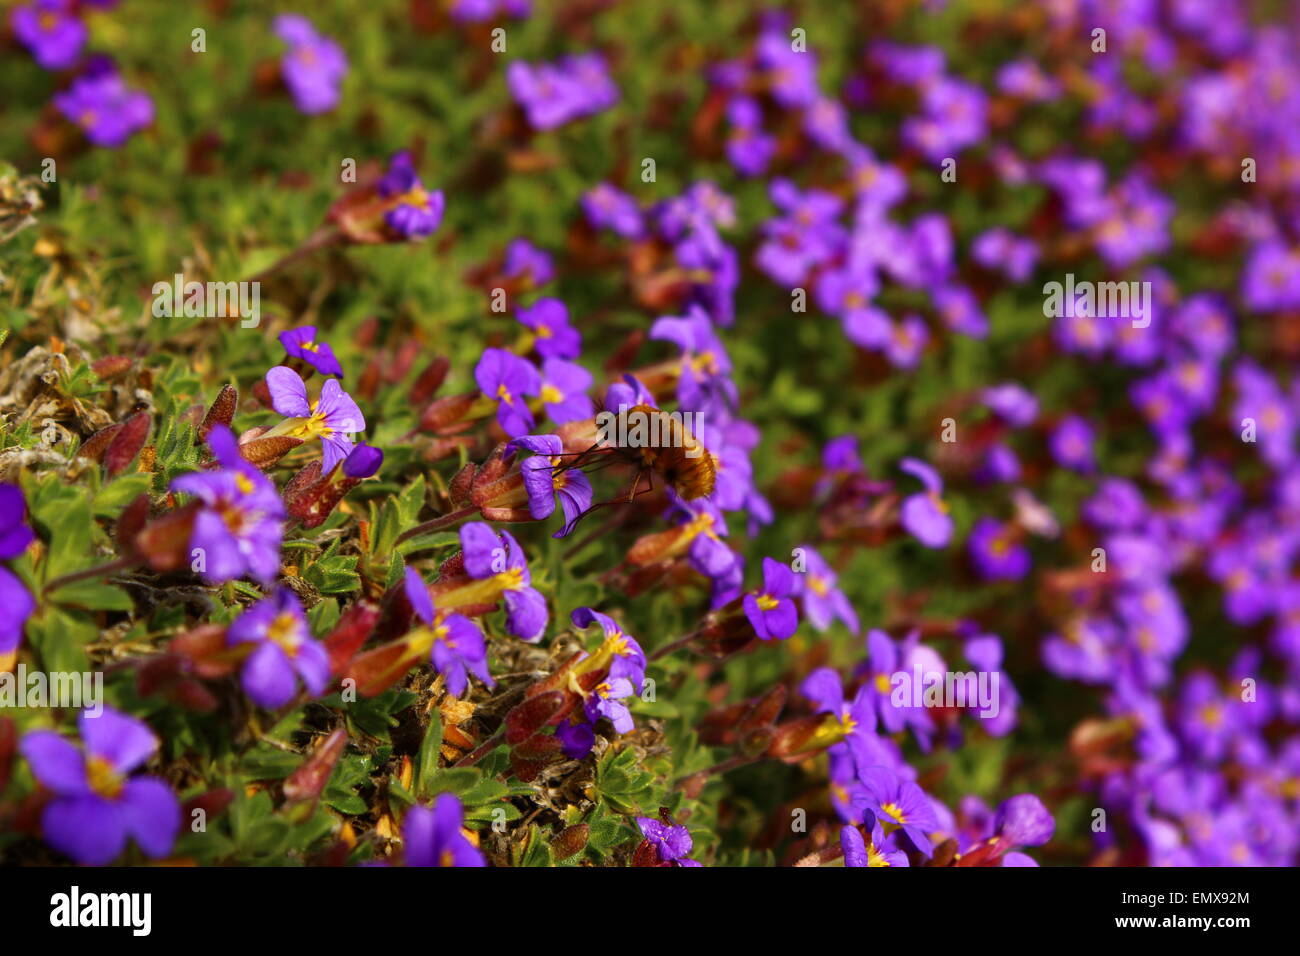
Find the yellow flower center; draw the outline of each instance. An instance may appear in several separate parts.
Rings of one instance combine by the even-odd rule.
[[[767,594],[758,595],[757,601],[758,607],[765,612],[776,608],[779,604],[778,600]]]
[[[276,616],[268,627],[267,632],[267,638],[281,648],[291,658],[297,655],[300,637],[298,619],[291,612],[285,612]]]
[[[92,755],[86,759],[86,773],[89,786],[96,793],[109,799],[116,799],[124,788],[125,781],[109,761],[101,757]]]
[[[554,404],[563,401],[564,395],[558,388],[548,383],[543,386],[541,390],[541,399],[544,404]]]

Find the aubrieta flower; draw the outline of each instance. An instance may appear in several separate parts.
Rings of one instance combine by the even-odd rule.
[[[486,867],[486,861],[481,852],[463,833],[463,808],[458,798],[449,792],[438,796],[431,808],[416,804],[409,809],[403,822],[403,852],[405,865],[409,867]]]
[[[533,644],[542,638],[549,616],[545,597],[531,586],[531,576],[522,548],[508,531],[495,532],[486,522],[471,522],[461,527],[460,536],[465,571],[474,579],[489,581],[503,594],[507,610],[507,621],[510,631],[522,640]]]
[[[647,662],[644,652],[634,637],[623,632],[614,619],[589,607],[579,607],[572,612],[571,621],[575,627],[585,628],[594,623],[600,624],[612,656],[609,672],[610,679],[626,679],[639,694],[642,689]]]
[[[1023,577],[1029,572],[1031,561],[1029,552],[1019,541],[1016,526],[1004,524],[993,518],[985,516],[977,520],[971,531],[968,541],[969,552],[977,571],[987,580],[1015,580]]]
[[[111,66],[102,65],[74,81],[70,88],[54,97],[54,104],[65,117],[79,126],[93,144],[110,148],[122,145],[134,132],[151,124],[154,118],[153,102],[146,93],[128,88],[120,75]]]
[[[244,644],[258,645],[244,661],[241,672],[242,684],[250,699],[261,706],[272,709],[282,707],[292,699],[299,678],[313,696],[319,696],[327,685],[330,673],[330,661],[323,645],[313,639],[301,604],[293,592],[280,587],[269,597],[255,603],[234,620],[227,629],[227,645],[234,647]]]
[[[578,364],[558,358],[547,358],[543,361],[539,394],[548,416],[558,424],[592,418],[594,413],[593,403],[587,392],[592,383],[592,374]]]
[[[451,0],[450,12],[452,19],[460,23],[481,23],[499,16],[518,18],[527,17],[531,11],[533,0]]]
[[[593,749],[595,740],[594,730],[591,725],[585,721],[572,722],[564,721],[555,728],[555,736],[561,741],[562,751],[568,760],[580,760],[586,757]]]
[[[512,62],[507,69],[507,84],[514,99],[523,107],[529,123],[534,129],[549,130],[573,120],[602,111],[617,102],[619,93],[609,76],[603,58],[598,54],[593,53],[576,56],[567,56],[551,63],[532,64],[522,61]]]
[[[535,422],[525,397],[539,395],[541,388],[541,378],[536,368],[528,361],[502,349],[490,348],[485,350],[475,368],[475,380],[483,394],[497,403],[497,422],[512,439],[528,434],[534,426]]]
[[[577,521],[592,507],[593,491],[587,475],[577,468],[563,468],[563,442],[558,435],[526,435],[512,440],[508,445],[508,449],[521,448],[533,452],[534,456],[521,463],[520,470],[524,488],[528,496],[529,511],[533,518],[543,520],[553,513],[558,498],[565,519],[563,527],[552,536],[558,538],[566,536]]]
[[[521,324],[532,330],[535,336],[534,348],[538,354],[544,358],[573,359],[579,356],[581,349],[581,333],[569,323],[569,313],[564,301],[554,297],[543,297],[530,306],[518,308],[516,317]]]
[[[348,436],[366,430],[365,419],[358,405],[344,390],[335,378],[326,380],[317,399],[309,400],[305,382],[297,372],[286,366],[275,366],[267,372],[265,378],[274,410],[287,418],[263,437],[282,434],[308,441],[314,438],[321,439],[323,457],[322,472],[327,473],[351,453],[355,442]]]
[[[376,188],[378,195],[388,201],[388,208],[384,215],[385,224],[397,235],[410,240],[422,239],[436,231],[442,222],[445,206],[445,198],[442,190],[427,191],[416,171],[409,151],[399,151],[392,156],[388,169],[378,182]]]
[[[468,674],[472,673],[490,688],[496,685],[489,672],[485,638],[478,626],[468,618],[459,614],[450,614],[439,618],[422,577],[414,568],[406,567],[404,583],[405,594],[416,614],[429,629],[432,635],[431,659],[434,669],[445,678],[448,692],[455,697],[463,696],[468,685]]]
[[[171,490],[197,496],[204,505],[195,518],[190,541],[192,556],[203,558],[201,573],[211,583],[221,583],[249,574],[264,583],[273,582],[279,571],[284,512],[283,502],[272,483],[240,454],[234,436],[225,425],[215,425],[206,439],[220,468],[214,471],[199,472],[178,476],[171,484]]]
[[[651,325],[650,338],[672,342],[682,350],[676,398],[683,409],[705,413],[709,417],[726,420],[737,403],[737,388],[730,376],[732,369],[731,360],[708,315],[699,306],[692,306],[685,317],[660,317]]]
[[[886,837],[878,821],[873,828],[870,842],[865,841],[858,826],[845,825],[841,830],[841,845],[844,855],[844,866],[849,867],[909,867],[907,855],[895,845],[895,839],[893,835]]]
[[[290,357],[302,360],[322,375],[332,375],[343,378],[343,370],[328,342],[317,341],[317,326],[307,325],[284,331],[279,334],[278,339]]]
[[[636,821],[644,837],[657,851],[662,865],[698,867],[703,865],[687,857],[694,845],[688,830],[684,825],[675,826],[647,817],[637,817]]]
[[[1014,427],[1024,427],[1032,424],[1038,414],[1038,405],[1037,398],[1021,385],[1014,383],[1006,383],[983,390],[982,397],[985,405],[1008,424]]]
[[[880,741],[875,732],[877,724],[873,688],[867,684],[860,686],[851,701],[846,700],[839,675],[833,668],[823,667],[811,672],[800,686],[800,693],[816,705],[819,712],[829,713],[838,723],[838,742],[831,745],[828,752],[834,757],[844,755],[851,758],[854,768],[864,768],[881,762],[882,756]]]
[[[792,636],[798,628],[798,612],[791,597],[795,589],[795,574],[789,567],[766,556],[763,561],[763,586],[755,593],[746,594],[743,600],[744,611],[756,633],[762,640],[786,639]]]
[[[290,91],[298,109],[308,115],[331,111],[338,103],[341,95],[340,85],[348,69],[348,61],[341,47],[332,39],[318,33],[310,22],[302,16],[285,14],[274,18],[273,28],[278,37],[288,45],[289,49],[280,60],[281,75]]]
[[[941,478],[931,466],[914,458],[905,458],[898,463],[901,470],[919,479],[925,485],[926,491],[908,496],[901,504],[900,517],[903,527],[928,548],[943,548],[949,543],[953,530],[953,522],[941,497],[943,486]]]
[[[837,575],[825,560],[810,546],[802,545],[799,550],[803,552],[804,570],[795,574],[795,594],[800,600],[804,615],[817,631],[823,632],[829,629],[834,619],[839,618],[851,632],[857,634],[859,627],[858,617],[847,597],[837,586]]]
[[[34,0],[33,3],[16,7],[12,12],[10,20],[15,36],[29,49],[37,63],[45,70],[58,70],[72,66],[79,57],[88,35],[87,27],[71,12],[70,0]]]
[[[526,238],[520,237],[511,241],[506,248],[503,266],[503,273],[507,278],[526,279],[530,287],[535,288],[547,284],[555,275],[552,257],[549,253],[538,247]],[[576,352],[572,355],[562,355],[559,357],[576,357]]]
[[[595,687],[583,703],[588,721],[595,722],[602,718],[609,720],[618,734],[630,733],[636,727],[629,708],[621,701],[634,695],[634,690],[630,681],[625,678],[607,678]]]
[[[20,747],[37,780],[55,795],[42,812],[43,838],[55,849],[84,865],[106,865],[118,856],[131,838],[149,858],[161,858],[171,850],[181,823],[181,806],[169,786],[159,778],[130,774],[154,756],[160,742],[145,723],[105,706],[97,716],[84,710],[77,719],[84,752],[55,731],[33,731],[23,736]]]
[[[581,204],[589,222],[596,228],[608,228],[624,238],[632,239],[640,237],[645,230],[640,209],[634,198],[610,184],[602,182],[588,191],[582,198]]]
[[[932,856],[932,843],[927,835],[940,829],[939,821],[928,797],[916,783],[902,779],[888,767],[876,766],[861,770],[860,778],[869,795],[869,806],[878,822],[889,833],[895,828],[901,829],[915,848],[927,857]]]
[[[1092,427],[1083,417],[1076,415],[1068,415],[1059,422],[1052,432],[1049,442],[1050,449],[1054,459],[1062,466],[1083,474],[1089,474],[1095,470],[1095,460],[1093,448],[1094,436]]]
[[[0,673],[12,670],[18,646],[21,641],[24,624],[35,608],[35,602],[18,577],[0,565],[0,606],[6,610],[0,622]],[[0,482],[0,560],[15,558],[23,553],[36,536],[26,522],[26,507],[21,490],[15,485]]]

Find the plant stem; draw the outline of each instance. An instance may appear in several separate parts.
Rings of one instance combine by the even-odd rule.
[[[698,632],[691,632],[691,633],[668,644],[656,650],[648,657],[648,661],[654,661],[689,643],[698,636]]]
[[[321,249],[334,244],[342,238],[342,233],[332,226],[323,226],[310,235],[301,245],[246,281],[260,281],[269,277],[297,261],[306,257]]]
[[[398,544],[417,536],[434,532],[455,524],[479,512],[479,508],[475,506],[468,506],[457,511],[451,512],[416,526],[401,534],[394,543]]]
[[[502,743],[506,731],[502,729],[451,766],[455,768],[473,766],[489,753]]]
[[[117,572],[137,566],[141,563],[140,559],[131,557],[125,557],[107,563],[67,574],[46,583],[42,589],[43,595],[74,582],[91,578],[106,577]]]

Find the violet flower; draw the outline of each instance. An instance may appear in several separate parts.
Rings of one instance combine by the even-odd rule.
[[[409,151],[399,151],[392,156],[388,169],[376,186],[377,194],[388,201],[389,208],[384,214],[385,223],[397,235],[405,239],[419,240],[433,233],[441,224],[445,208],[445,197],[442,190],[427,191],[415,169]]]
[[[279,334],[278,339],[290,357],[302,360],[322,375],[332,375],[343,378],[343,370],[330,345],[326,342],[317,341],[317,328],[311,324],[287,330]]]
[[[299,677],[312,696],[319,696],[324,690],[330,677],[330,661],[324,646],[312,638],[301,604],[292,591],[280,587],[269,597],[254,604],[233,621],[227,630],[227,645],[258,644],[245,660],[241,672],[242,684],[250,699],[262,707],[273,709],[287,705],[293,697]]]
[[[511,440],[507,449],[522,448],[535,454],[520,464],[520,471],[532,517],[541,521],[554,513],[556,500],[560,502],[565,521],[561,529],[552,535],[557,538],[568,536],[575,524],[591,507],[593,492],[589,478],[577,468],[562,468],[563,442],[557,435],[527,435]]]
[[[471,522],[461,527],[460,536],[465,571],[474,579],[488,581],[503,596],[507,610],[507,622],[510,632],[526,642],[534,643],[540,640],[545,631],[549,616],[545,597],[531,586],[531,577],[524,553],[515,538],[507,531],[497,532],[484,522]]]
[[[406,567],[404,589],[408,600],[419,618],[429,629],[432,635],[431,659],[434,669],[445,678],[448,692],[455,697],[462,697],[468,685],[468,674],[472,673],[490,688],[496,685],[489,672],[485,638],[478,626],[468,618],[459,614],[450,614],[438,619],[424,580],[414,568]]]
[[[443,793],[437,797],[432,807],[416,805],[409,809],[403,821],[403,848],[405,865],[412,867],[486,867],[486,861],[482,854],[462,832],[463,808],[458,798],[451,793]]]
[[[777,639],[789,639],[798,628],[798,613],[791,596],[795,589],[795,576],[789,567],[766,556],[763,561],[763,586],[758,592],[746,594],[743,600],[744,611],[756,633],[762,640]]]
[[[274,581],[280,569],[280,547],[283,533],[284,505],[273,484],[240,454],[234,436],[225,425],[215,425],[206,439],[220,469],[181,475],[172,481],[171,490],[194,495],[205,504],[195,518],[190,541],[191,557],[202,559],[201,573],[210,583],[217,584],[249,574],[264,583]]]
[[[352,451],[355,442],[348,436],[366,430],[366,421],[358,405],[334,378],[326,380],[317,399],[309,401],[306,385],[299,374],[288,366],[276,366],[268,371],[265,378],[273,408],[287,419],[263,437],[284,434],[307,441],[317,437],[321,440],[323,451],[322,473],[327,474]]]
[[[900,509],[900,519],[903,527],[928,548],[943,548],[949,543],[953,530],[953,522],[941,497],[943,486],[941,478],[931,466],[914,458],[904,458],[899,465],[901,470],[918,478],[925,486],[925,492],[911,495],[902,502]]]
[[[111,66],[88,73],[75,81],[68,90],[55,95],[54,104],[65,117],[79,126],[93,145],[115,148],[122,145],[134,132],[151,124],[154,118],[153,102],[146,93],[128,88],[119,74]]]
[[[646,817],[637,817],[636,821],[645,839],[657,850],[661,863],[677,866],[696,867],[703,865],[687,857],[694,846],[687,827],[668,824]]]
[[[70,0],[35,0],[32,3],[14,8],[10,21],[15,36],[27,47],[38,64],[46,70],[60,70],[75,64],[87,39],[87,27],[72,13]]]
[[[46,805],[41,818],[43,837],[53,848],[82,864],[102,866],[119,856],[131,838],[149,858],[161,858],[171,850],[181,823],[181,806],[167,783],[152,776],[131,776],[132,772],[152,758],[159,746],[159,740],[143,722],[105,706],[97,717],[84,710],[77,719],[84,751],[53,730],[31,731],[22,738],[20,749],[37,780],[53,793],[53,799]]]
[[[517,318],[520,323],[532,330],[535,336],[534,349],[543,358],[572,359],[579,357],[581,347],[581,333],[569,324],[569,312],[563,301],[553,297],[544,297],[527,307],[520,307],[517,311]]]
[[[473,375],[483,395],[497,402],[497,421],[508,435],[515,438],[528,434],[536,423],[524,397],[539,395],[541,388],[541,378],[536,368],[526,360],[500,349],[487,348],[477,364]]]
[[[35,602],[19,578],[7,569],[0,565],[0,606],[6,610],[0,621],[0,673],[12,670],[25,622],[35,609]],[[21,490],[15,485],[0,482],[0,560],[15,558],[23,553],[36,537],[26,521],[26,506]]]
[[[308,115],[323,113],[333,109],[340,101],[340,85],[348,69],[348,61],[341,47],[332,39],[318,33],[310,22],[302,16],[286,14],[276,17],[273,23],[274,32],[290,47],[280,61],[281,75],[299,110]]]

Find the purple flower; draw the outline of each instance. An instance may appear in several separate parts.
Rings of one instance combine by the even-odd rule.
[[[1038,414],[1038,402],[1032,393],[1016,383],[1007,383],[985,389],[982,395],[985,405],[1012,427],[1024,427],[1032,424]]]
[[[800,686],[800,693],[817,705],[819,712],[829,713],[839,722],[843,738],[841,742],[832,745],[829,751],[834,758],[845,753],[852,758],[854,766],[860,768],[880,763],[880,745],[875,733],[877,724],[874,706],[874,688],[868,683],[859,688],[852,701],[846,701],[839,675],[833,668],[823,667],[812,671]]]
[[[26,620],[35,609],[35,602],[19,578],[4,567],[0,567],[0,607],[5,609],[0,621],[0,673],[12,670]],[[34,538],[34,534],[26,522],[26,508],[21,490],[15,485],[0,483],[0,560],[17,557],[25,551]]]
[[[404,861],[407,867],[483,867],[487,864],[482,854],[462,832],[463,808],[458,798],[449,792],[438,796],[432,807],[417,805],[410,807],[403,822]]]
[[[385,212],[384,219],[389,228],[406,239],[417,240],[432,234],[441,224],[445,208],[445,197],[441,190],[427,191],[415,170],[411,156],[407,151],[399,151],[391,158],[388,170],[375,187],[379,195],[388,200],[391,207]]]
[[[524,488],[528,496],[530,515],[539,520],[547,518],[554,512],[556,499],[560,501],[565,520],[563,527],[552,536],[558,538],[563,537],[570,533],[574,525],[591,507],[593,494],[590,482],[586,475],[578,469],[561,467],[564,461],[560,456],[563,451],[563,443],[557,435],[531,435],[511,440],[507,449],[522,448],[536,453],[521,464],[520,470]]]
[[[912,458],[904,458],[899,465],[901,470],[918,478],[926,486],[926,491],[909,496],[901,503],[900,516],[904,528],[928,548],[943,548],[949,543],[953,529],[953,522],[941,497],[943,486],[938,473],[928,464]]]
[[[605,633],[605,641],[613,654],[608,676],[612,679],[627,679],[639,694],[642,689],[647,662],[644,652],[637,641],[631,636],[624,633],[612,618],[589,607],[579,607],[572,612],[571,620],[575,627],[584,628],[598,622]]]
[[[763,587],[756,593],[748,593],[743,600],[744,612],[759,637],[764,640],[790,638],[798,628],[798,613],[791,597],[795,588],[795,576],[789,567],[766,556],[763,561]]]
[[[909,865],[906,854],[895,845],[893,836],[885,837],[881,826],[878,822],[873,829],[871,842],[867,843],[857,827],[847,825],[841,828],[841,845],[844,855],[844,863],[846,867],[905,867]]]
[[[121,146],[135,131],[151,124],[154,117],[153,103],[146,93],[128,88],[118,73],[109,68],[88,74],[76,80],[68,90],[55,95],[54,104],[66,118],[80,127],[93,144],[106,147]]]
[[[799,549],[804,553],[805,569],[796,575],[796,595],[800,600],[804,614],[816,630],[823,632],[830,628],[833,619],[839,618],[855,635],[860,627],[857,615],[845,594],[836,585],[837,577],[834,571],[820,555],[810,546],[804,545]]]
[[[973,563],[981,576],[987,580],[1014,580],[1024,577],[1030,570],[1031,561],[1029,551],[1017,541],[1015,526],[1004,524],[988,516],[979,519],[973,527],[968,540],[968,546]]]
[[[581,349],[581,336],[578,330],[570,326],[567,306],[558,298],[546,297],[540,299],[531,306],[519,308],[517,314],[518,321],[533,331],[535,336],[534,349],[544,358],[570,359],[577,358]]]
[[[586,390],[592,386],[592,375],[580,365],[558,358],[545,358],[542,367],[540,397],[550,418],[558,424],[592,418],[594,413],[593,403]]]
[[[661,317],[652,324],[649,335],[652,339],[665,340],[676,344],[682,351],[676,397],[683,409],[701,412],[720,419],[727,419],[737,402],[736,387],[730,376],[732,364],[729,356],[706,313],[697,306],[692,306],[686,317]]]
[[[1089,474],[1095,470],[1095,461],[1093,449],[1094,436],[1093,429],[1085,419],[1077,415],[1069,415],[1062,419],[1052,433],[1050,440],[1050,448],[1054,459],[1062,466],[1083,474]]]
[[[539,395],[541,388],[541,380],[537,369],[528,361],[501,349],[491,348],[485,350],[475,369],[475,380],[484,395],[497,402],[497,421],[510,437],[519,437],[530,432],[536,423],[524,397]]]
[[[901,829],[916,849],[928,857],[932,855],[932,844],[927,835],[941,828],[929,799],[917,784],[902,779],[885,766],[868,767],[860,773],[860,778],[869,796],[869,806],[878,822],[887,830]]]
[[[676,826],[645,817],[637,817],[636,821],[645,839],[657,850],[661,862],[679,866],[702,866],[699,862],[686,858],[694,846],[688,830],[685,826]]]
[[[611,677],[597,685],[587,697],[584,703],[587,719],[593,723],[602,718],[609,720],[618,734],[630,733],[635,727],[632,715],[623,700],[634,695],[634,690],[630,681],[625,678],[615,678]]]
[[[432,636],[431,658],[433,666],[445,679],[448,692],[454,697],[462,697],[468,685],[468,674],[472,673],[490,688],[496,685],[489,672],[485,638],[478,626],[461,614],[451,614],[438,619],[425,582],[414,568],[406,567],[404,589],[407,597],[417,615],[430,629]]]
[[[323,385],[318,399],[309,401],[305,382],[297,372],[286,366],[276,366],[268,371],[265,377],[274,410],[288,418],[266,435],[284,434],[305,440],[320,438],[323,448],[322,473],[327,474],[353,450],[354,442],[348,436],[366,429],[364,416],[356,403],[344,390],[336,379],[328,379]]]
[[[132,838],[150,858],[161,858],[171,850],[181,823],[181,808],[172,790],[160,778],[129,775],[152,757],[160,745],[157,738],[145,723],[105,707],[97,717],[84,710],[78,720],[84,751],[53,731],[34,731],[24,735],[20,747],[38,781],[55,794],[42,814],[42,829],[46,843],[81,864],[104,865],[116,858]]]
[[[508,278],[527,278],[530,285],[535,288],[547,284],[554,276],[554,268],[551,255],[525,238],[520,237],[511,241],[506,248],[503,269],[504,275]],[[576,357],[576,352],[572,355],[562,355],[559,357]]]
[[[329,657],[323,645],[313,639],[300,603],[291,590],[279,588],[269,597],[255,603],[232,622],[227,631],[227,645],[258,644],[243,663],[241,678],[245,691],[254,702],[269,709],[282,707],[291,700],[295,692],[297,675],[313,696],[319,696],[327,685],[330,673]]]
[[[198,570],[210,583],[220,583],[249,574],[265,583],[273,582],[279,571],[284,512],[283,502],[272,483],[240,454],[233,435],[225,425],[216,425],[210,432],[207,441],[221,469],[182,475],[172,481],[171,490],[198,496],[206,506],[196,515],[190,540],[191,554]]]
[[[596,228],[608,228],[624,238],[635,239],[642,235],[644,228],[640,210],[634,198],[610,184],[602,182],[587,192],[580,201],[589,222]]]
[[[379,449],[364,443],[358,443],[343,462],[342,471],[347,478],[356,479],[362,479],[369,478],[377,474],[384,460],[384,453]]]
[[[499,534],[484,522],[470,522],[460,529],[463,561],[467,573],[474,579],[490,581],[503,594],[507,609],[507,621],[510,631],[524,641],[534,643],[542,638],[549,618],[545,597],[531,586],[531,575],[521,547],[509,532],[503,531]]]
[[[507,84],[514,99],[523,107],[529,123],[537,130],[553,129],[572,120],[602,111],[617,102],[619,93],[608,74],[603,58],[596,53],[577,56],[566,56],[552,63],[531,64],[521,61],[512,62],[507,69]]]
[[[591,724],[584,721],[576,723],[565,721],[555,728],[555,736],[562,742],[562,750],[566,758],[572,760],[582,760],[593,750],[595,735]]]
[[[290,47],[281,60],[281,74],[300,112],[311,115],[329,111],[338,104],[340,97],[340,84],[348,69],[348,61],[342,49],[335,41],[318,33],[306,18],[296,15],[280,15],[273,22],[274,32]]]
[[[316,326],[308,325],[284,331],[278,337],[289,356],[300,359],[322,374],[343,377],[343,370],[330,345],[316,340],[317,330]]]
[[[26,506],[20,487],[6,483],[0,483],[0,560],[10,559],[21,555],[36,537],[26,521]]]
[[[69,0],[37,0],[33,3],[15,8],[11,16],[11,23],[15,36],[28,48],[39,65],[46,70],[58,70],[72,66],[77,60],[85,43],[88,32],[84,24],[71,13]]]

